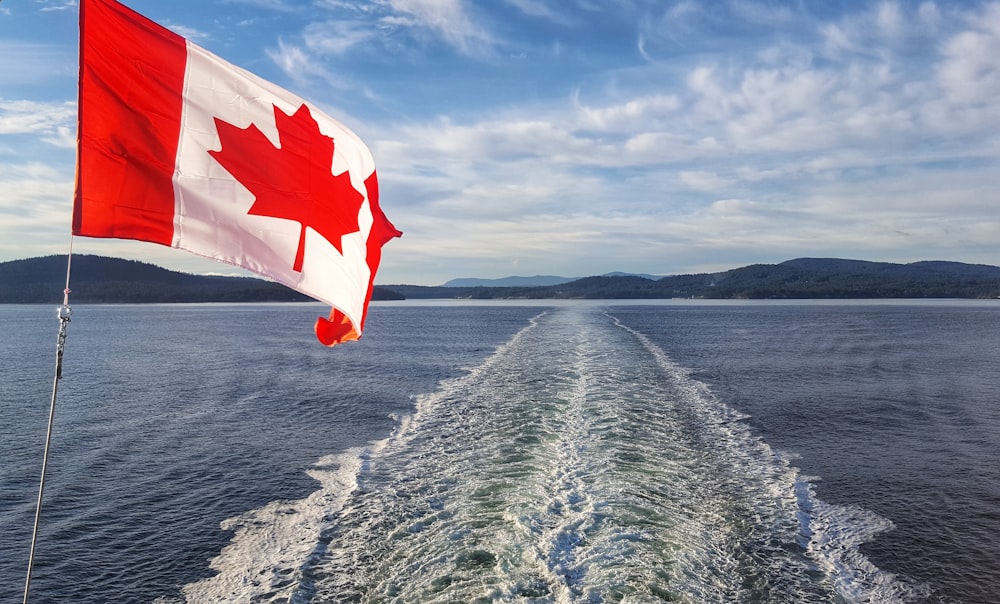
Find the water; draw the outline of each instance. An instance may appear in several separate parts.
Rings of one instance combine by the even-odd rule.
[[[70,327],[33,590],[36,602],[995,602],[1000,591],[1000,366],[1000,306],[976,302],[881,304],[631,304],[595,303],[467,304],[413,302],[373,305],[364,341],[327,350],[311,341],[308,325],[323,309],[313,305],[79,306]],[[7,586],[0,601],[20,601],[50,388],[57,320],[51,307],[0,306],[0,456],[0,574]]]

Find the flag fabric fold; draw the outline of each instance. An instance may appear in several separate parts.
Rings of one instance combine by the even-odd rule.
[[[141,240],[177,248],[258,273],[333,306],[330,316],[316,321],[316,335],[326,346],[360,338],[384,244],[400,234],[379,207],[377,174],[370,150],[353,132],[302,98],[227,62],[113,0],[82,0],[80,4],[80,74],[77,177],[73,216],[73,235]]]

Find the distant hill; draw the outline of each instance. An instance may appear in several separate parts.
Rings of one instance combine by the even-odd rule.
[[[641,277],[645,279],[652,280],[658,280],[664,277],[661,275],[656,275],[641,273],[609,272],[611,273],[606,273],[600,276],[609,277]]]
[[[390,285],[384,286],[407,298],[530,299],[561,298],[659,299],[668,298],[739,299],[772,299],[929,298],[1000,298],[1000,267],[940,261],[929,261],[901,264],[838,259],[800,258],[777,264],[756,264],[721,272],[670,276],[654,279],[631,275],[589,277],[551,286],[535,287],[429,287],[406,285]]]
[[[941,261],[928,261],[903,264],[820,258],[800,258],[777,264],[756,264],[721,272],[670,276],[658,278],[628,274],[614,274],[581,278],[548,285],[464,286],[427,287],[401,284],[375,287],[374,300],[411,298],[492,299],[656,299],[671,298],[738,299],[963,298],[1000,298],[1000,267]],[[308,297],[279,284],[256,278],[194,275],[172,271],[143,262],[87,255],[73,255],[71,302],[105,303],[308,301]],[[0,262],[0,303],[61,303],[65,277],[66,255]],[[492,283],[505,280],[483,280]]]
[[[450,280],[440,287],[529,287],[557,285],[575,280],[575,278],[562,277],[551,275],[537,275],[528,277],[520,276],[512,276],[494,279],[468,278],[458,278]]]
[[[283,285],[266,280],[253,278],[195,275],[172,271],[144,262],[89,255],[73,255],[71,271],[71,301],[93,303],[205,302],[267,302],[308,301],[313,299]],[[0,303],[61,303],[65,280],[67,258],[62,254],[0,263]],[[372,298],[392,299],[399,298],[397,294],[377,288]]]
[[[559,285],[579,280],[579,277],[570,278],[551,275],[539,275],[531,277],[512,276],[494,279],[466,278],[451,279],[440,287],[535,287]],[[601,275],[611,277],[636,276],[653,280],[661,278],[660,276],[619,272],[613,272]]]

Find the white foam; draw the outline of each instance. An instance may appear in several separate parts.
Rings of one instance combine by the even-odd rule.
[[[298,589],[303,567],[321,544],[321,532],[331,516],[339,511],[357,484],[357,477],[365,458],[371,454],[371,447],[353,449],[321,459],[307,473],[320,482],[320,489],[303,499],[291,501],[274,501],[263,507],[222,521],[222,529],[236,532],[231,541],[209,565],[219,574],[185,586],[182,593],[189,602],[208,602],[287,601]]]
[[[423,416],[450,393],[470,385],[528,331],[536,326],[544,312],[530,320],[529,324],[500,346],[482,363],[461,377],[441,382],[434,393],[415,397],[415,413],[393,418],[399,422],[389,438],[320,459],[306,474],[320,482],[319,489],[303,499],[290,501],[274,501],[262,507],[225,520],[221,524],[223,530],[234,531],[234,537],[209,564],[217,575],[183,586],[182,591],[188,602],[287,602],[300,589],[304,569],[323,553],[322,531],[332,523],[358,485],[359,477],[370,460],[391,443],[407,438]]]
[[[434,392],[418,396],[416,400],[416,410],[413,417],[407,419],[407,430],[400,430],[401,435],[409,430],[410,421],[417,421],[431,412],[441,400],[445,400],[454,393],[475,384],[483,374],[487,372],[526,336],[526,334],[537,327],[540,319],[548,313],[544,311],[529,319],[529,324],[513,335],[511,339],[497,347],[493,353],[477,366],[469,369],[467,373],[459,377],[441,381]]]
[[[895,528],[891,521],[870,511],[857,507],[831,505],[815,497],[812,485],[802,480],[799,491],[801,507],[809,512],[809,528],[807,549],[811,557],[819,564],[831,581],[837,594],[850,604],[873,602],[888,604],[900,604],[925,599],[931,595],[929,586],[904,581],[892,573],[880,569],[864,556],[860,550],[861,545],[875,538],[878,534]]]

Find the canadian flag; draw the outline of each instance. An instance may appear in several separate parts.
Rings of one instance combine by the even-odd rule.
[[[329,319],[321,317],[316,324],[317,337],[327,346],[361,337],[383,244],[400,234],[379,208],[377,175],[371,152],[354,133],[301,98],[223,60],[113,0],[82,0],[80,7],[80,71],[77,176],[73,218],[74,235],[134,239],[170,246],[253,271],[332,305]]]

